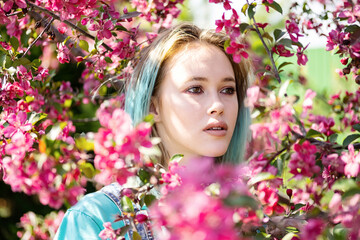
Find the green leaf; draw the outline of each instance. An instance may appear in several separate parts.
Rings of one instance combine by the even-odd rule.
[[[10,40],[11,46],[13,47],[15,52],[16,52],[19,46],[19,42],[17,38],[15,37],[11,37]]]
[[[34,59],[31,63],[32,66],[36,68],[38,68],[41,64],[41,60],[39,59]]]
[[[264,5],[272,8],[281,14],[283,13],[281,6],[276,2],[275,1],[271,4],[270,4],[266,2],[265,1]]]
[[[262,34],[262,37],[266,38],[270,40],[271,42],[275,41],[273,39],[268,32],[264,32],[266,33]]]
[[[288,65],[294,64],[291,62],[284,62],[280,64],[278,68],[278,70],[279,70],[284,67]]]
[[[184,156],[183,154],[176,154],[172,156],[170,160],[171,163],[173,161],[180,162]]]
[[[244,207],[249,207],[253,209],[257,209],[258,207],[258,206],[254,198],[250,197],[251,196],[243,195],[231,194],[226,198],[224,199],[224,203],[229,206]]]
[[[351,189],[356,188],[358,187],[356,183],[353,179],[349,178],[351,179],[340,179],[336,181],[333,185],[331,189],[334,191],[336,190],[340,190],[344,192],[345,192]]]
[[[296,204],[294,207],[294,211],[296,211],[305,206],[307,205],[303,204],[299,203],[300,204]]]
[[[241,23],[239,27],[241,33],[244,33],[249,27],[250,29],[250,25],[247,23]]]
[[[294,239],[292,238],[297,236],[295,233],[291,232],[287,233],[282,239],[283,240],[289,240]]]
[[[151,124],[154,124],[154,118],[153,114],[149,114],[145,116],[143,120],[145,122],[147,122]]]
[[[76,147],[80,150],[89,151],[93,151],[94,149],[94,143],[90,141],[86,140],[88,139],[84,137],[78,137],[76,138],[75,139],[75,143]]]
[[[346,147],[354,141],[359,138],[360,138],[360,134],[352,134],[348,136],[344,139],[343,144],[343,146]]]
[[[278,41],[285,33],[286,32],[279,30],[281,29],[275,29],[274,32],[275,41]]]
[[[255,8],[257,4],[255,3],[257,2],[253,2],[252,5],[251,3],[248,9],[248,15],[249,19],[253,19],[255,14]]]
[[[105,59],[106,62],[109,63],[113,63],[113,60],[112,62],[111,58],[106,56]]]
[[[359,132],[360,132],[360,124],[356,124],[352,126],[353,128],[354,129]]]
[[[24,57],[22,58],[21,58],[14,60],[12,65],[13,67],[17,67],[21,65],[25,66],[31,64],[30,60]]]
[[[11,58],[7,55],[6,55],[5,59],[4,68],[10,68],[11,67],[13,62]]]
[[[246,12],[249,6],[247,3],[245,4],[244,4],[241,10],[241,11],[245,16],[246,14]]]
[[[151,205],[156,199],[156,197],[154,195],[150,194],[149,194],[144,197],[144,201],[147,207],[151,206]]]
[[[84,51],[89,52],[89,46],[88,42],[84,40],[80,40],[79,43],[79,47],[84,50]]]
[[[138,172],[138,175],[141,181],[145,184],[149,182],[150,178],[150,174],[146,171],[145,170],[140,168]]]
[[[338,134],[335,133],[333,134],[329,137],[329,141],[333,143],[336,143],[337,137],[338,139]]]
[[[359,26],[354,24],[355,25],[350,25],[345,28],[345,32],[351,32],[352,33],[357,31],[360,30],[360,27]]]
[[[140,235],[137,231],[134,231],[133,234],[133,238],[131,239],[136,240],[142,240],[141,236]]]
[[[229,48],[230,44],[230,39],[229,39],[225,41],[224,46],[225,51],[226,50],[228,46]]]
[[[121,198],[121,202],[122,210],[125,212],[129,212],[127,213],[134,212],[134,208],[132,202],[130,198],[126,196],[124,196]]]
[[[346,191],[342,194],[342,199],[344,199],[348,197],[354,196],[356,194],[360,194],[360,188],[358,187],[354,188],[352,188]]]
[[[47,117],[47,114],[43,113],[37,113],[33,112],[30,116],[29,118],[29,122],[33,125],[34,125],[38,122]],[[26,96],[26,103],[27,101],[28,103],[30,99],[27,99],[27,98],[31,96]],[[32,98],[33,101],[34,99],[34,97],[30,97]]]
[[[286,47],[290,48],[292,47],[292,43],[293,43],[291,39],[285,38],[282,39],[277,43],[283,45]]]
[[[254,3],[250,5],[248,9],[248,16],[251,20],[254,16],[255,14],[254,8],[255,10],[256,4],[256,2],[254,5]]]
[[[103,44],[104,40],[100,40],[100,42],[96,37],[95,42],[95,49],[98,49],[100,45],[101,46]]]
[[[131,226],[130,225],[126,225],[122,227],[121,228],[119,235],[121,236],[124,236],[131,228]]]
[[[64,46],[65,45],[67,41],[71,39],[71,37],[69,35],[63,42]]]
[[[116,25],[114,28],[115,30],[122,31],[126,31],[127,32],[128,31],[124,26],[120,25]]]
[[[311,129],[307,132],[306,137],[306,138],[319,137],[323,136],[321,135],[323,134],[313,129]]]
[[[345,227],[340,224],[338,224],[334,227],[333,231],[334,237],[334,239],[339,240],[346,240],[347,238],[347,231]]]
[[[262,172],[258,174],[250,179],[248,182],[249,185],[254,185],[254,184],[262,181],[274,179],[275,177],[275,176],[268,172]]]
[[[95,176],[95,172],[96,172],[92,164],[84,161],[83,163],[79,164],[79,168],[82,173],[88,178],[91,179]]]

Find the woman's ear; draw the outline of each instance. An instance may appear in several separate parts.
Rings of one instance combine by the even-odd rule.
[[[160,112],[160,106],[159,99],[160,98],[152,96],[154,97],[151,97],[149,113],[151,113],[154,117],[155,124],[156,123],[161,121]]]

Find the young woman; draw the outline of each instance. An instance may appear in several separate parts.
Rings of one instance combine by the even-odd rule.
[[[224,44],[228,38],[225,34],[202,30],[192,24],[181,24],[160,34],[155,41],[142,51],[138,63],[126,90],[125,111],[129,113],[135,124],[143,120],[146,115],[150,113],[154,115],[155,124],[152,135],[161,137],[162,164],[166,166],[169,158],[173,155],[179,153],[185,155],[181,164],[185,164],[189,159],[200,156],[215,157],[218,163],[229,162],[236,163],[242,160],[247,134],[249,122],[248,112],[243,103],[251,71],[249,61],[243,60],[239,65],[232,61],[232,57],[224,52]],[[116,215],[121,213],[121,207],[119,199],[122,186],[116,183],[104,188],[100,191],[87,195],[67,212],[56,235],[56,239],[99,239],[98,235],[103,228],[103,222],[113,222]],[[142,239],[152,239],[151,235],[144,226],[139,226]],[[124,225],[124,221],[118,221],[111,226],[116,229]]]

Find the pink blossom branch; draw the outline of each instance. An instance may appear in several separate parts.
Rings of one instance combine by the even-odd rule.
[[[55,19],[65,23],[66,24],[72,28],[83,34],[85,36],[93,40],[95,40],[95,37],[90,34],[69,21],[65,20],[61,20],[60,17],[47,9],[39,6],[26,0],[27,4],[34,8],[46,13],[53,17]],[[113,51],[113,49],[106,44],[104,43],[102,43],[102,45],[105,49],[109,51]]]
[[[50,31],[52,31],[55,35],[58,40],[59,38],[59,41],[64,41],[67,37],[67,35],[65,34],[60,34],[58,30],[52,25],[50,25]],[[37,21],[41,21],[41,23],[45,25],[47,23],[40,14],[34,11],[29,11],[28,13],[31,17]],[[76,48],[72,47],[71,50],[72,51],[74,55],[79,56],[85,56],[82,50],[79,48],[78,47]],[[66,42],[68,43],[67,44],[71,42],[71,40],[70,40]]]
[[[43,30],[36,39],[32,42],[24,53],[22,57],[26,56],[26,55],[28,52],[34,45],[43,35],[49,28],[51,24],[54,20],[54,18],[52,18],[47,24],[44,28]]]
[[[275,78],[279,81],[277,82],[281,83],[281,79],[277,68],[274,61],[273,56],[267,45],[264,40],[264,39],[261,34],[254,17],[253,15],[251,18],[253,20],[256,33],[257,33],[266,51],[269,57],[274,70]],[[249,1],[247,0],[248,5],[250,6]]]

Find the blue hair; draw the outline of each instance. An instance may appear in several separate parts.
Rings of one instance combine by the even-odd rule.
[[[220,163],[238,163],[244,160],[244,156],[250,122],[250,114],[248,108],[245,107],[243,102],[247,87],[250,69],[250,65],[248,61],[244,60],[239,64],[234,63],[232,59],[224,50],[224,44],[227,38],[225,34],[204,31],[191,24],[184,24],[176,26],[175,28],[166,31],[162,34],[148,47],[141,51],[140,59],[128,84],[125,93],[125,111],[131,116],[134,126],[140,122],[143,121],[144,117],[149,114],[151,98],[157,90],[164,73],[162,72],[165,62],[168,58],[176,53],[176,51],[188,43],[196,41],[202,41],[219,47],[227,56],[233,67],[237,81],[237,89],[239,108],[236,124],[233,135],[226,153],[217,159]],[[164,156],[164,151],[163,146],[159,146],[162,150]]]

